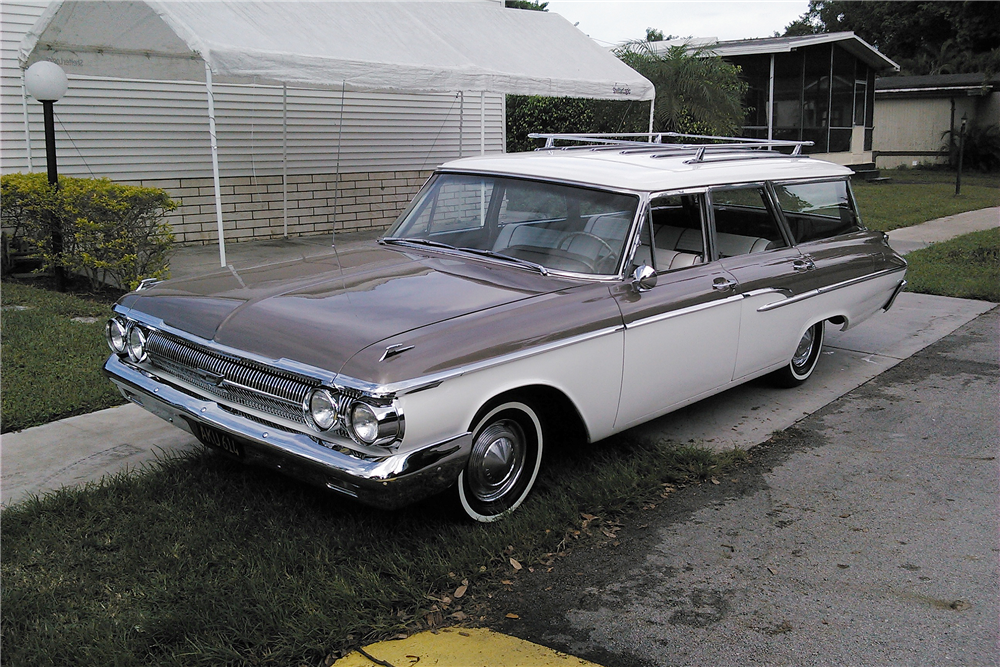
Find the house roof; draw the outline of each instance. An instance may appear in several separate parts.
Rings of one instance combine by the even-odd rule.
[[[694,47],[704,47],[721,57],[781,53],[787,53],[806,47],[831,43],[835,43],[877,71],[898,71],[900,66],[884,55],[871,45],[851,31],[788,37],[776,37],[740,40],[707,40],[701,39],[675,40],[661,43],[667,46],[687,43]]]
[[[947,97],[957,95],[984,95],[1000,89],[1000,74],[988,78],[984,73],[964,73],[956,74],[880,77],[876,79],[876,94],[880,97],[886,96],[933,97]]]
[[[61,0],[52,3],[21,43],[19,60],[23,68],[41,59],[61,62],[68,73],[136,79],[204,81],[207,65],[216,81],[249,81],[335,89],[416,92],[482,92],[627,100],[651,100],[655,94],[653,84],[596,44],[558,14],[508,9],[495,0],[407,1],[354,2],[336,1],[286,3],[261,1],[209,2],[140,1],[104,2]]]

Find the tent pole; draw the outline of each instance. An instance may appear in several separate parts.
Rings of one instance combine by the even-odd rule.
[[[209,64],[206,60],[205,64],[210,136],[212,156],[213,174],[219,245],[220,266],[224,268],[227,264],[226,259],[222,211],[221,190],[218,157],[218,150],[214,101],[214,94],[212,82],[212,72]]]
[[[22,106],[23,118],[24,122],[25,140],[27,163],[27,172],[31,173],[33,170],[29,119],[25,81],[25,70],[21,69],[21,86]]]
[[[480,98],[480,119],[481,123],[480,132],[480,154],[484,156],[486,144],[485,133],[485,91],[481,91]]]
[[[654,131],[654,120],[655,102],[655,98],[650,100],[650,104],[649,127],[648,132],[652,135]],[[650,138],[652,141],[652,136]]]
[[[287,84],[282,83],[283,95],[283,170],[282,174],[283,216],[283,234],[284,238],[288,239],[288,217],[287,194],[287,140],[288,136],[287,117]]]

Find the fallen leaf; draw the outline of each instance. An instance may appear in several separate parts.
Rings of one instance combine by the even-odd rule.
[[[458,621],[462,621],[467,620],[468,616],[463,612],[459,612],[451,613],[450,618]]]
[[[519,615],[512,613],[508,613],[507,615],[506,613],[506,618],[513,619],[520,619]]]
[[[467,591],[468,586],[464,584],[456,589],[454,593],[454,599],[458,599],[464,596]]]
[[[511,566],[515,569],[513,570],[518,571],[522,569],[522,565],[515,559],[512,556],[509,560]]]
[[[776,575],[777,574],[777,570],[771,567],[767,567],[767,569],[772,575]]]
[[[711,478],[711,483],[715,485],[719,485],[720,484],[719,480],[714,477]]]
[[[504,585],[513,585],[513,582],[510,580],[503,580],[500,582]]]
[[[581,517],[587,520],[588,521],[592,521],[598,518],[597,516],[585,513],[581,513]]]
[[[839,515],[839,518],[845,519],[850,517],[851,515],[850,513],[847,513]]]

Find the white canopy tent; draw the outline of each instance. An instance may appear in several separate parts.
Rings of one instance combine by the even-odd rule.
[[[119,78],[200,81],[206,82],[221,265],[226,265],[215,124],[213,82],[257,82],[352,91],[471,92],[650,101],[652,118],[653,85],[555,13],[507,9],[497,0],[272,2],[217,1],[213,2],[97,1],[61,0],[53,3],[23,39],[19,57],[23,69],[40,60],[56,61],[69,73]]]

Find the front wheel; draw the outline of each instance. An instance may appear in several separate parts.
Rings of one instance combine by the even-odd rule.
[[[539,417],[530,405],[517,401],[508,401],[491,408],[476,424],[470,458],[457,483],[458,501],[466,515],[476,521],[483,522],[497,521],[518,507],[531,491],[539,470],[544,446],[543,431]]]
[[[818,362],[824,340],[825,322],[821,321],[810,327],[801,338],[791,359],[785,367],[773,373],[772,377],[778,386],[789,388],[801,385],[811,376]]]

